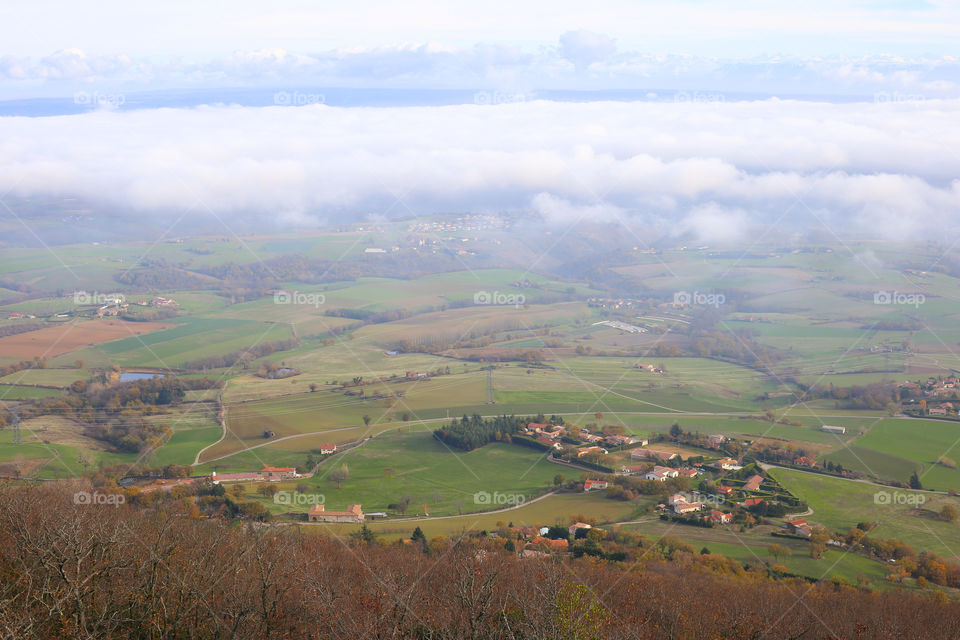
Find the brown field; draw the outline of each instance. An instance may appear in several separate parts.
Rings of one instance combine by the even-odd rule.
[[[32,433],[34,437],[28,440],[38,440],[46,443],[59,444],[97,450],[106,450],[107,448],[104,444],[83,434],[83,425],[64,417],[47,415],[26,420],[21,423],[21,428]]]
[[[13,358],[53,357],[88,346],[152,332],[174,326],[172,323],[154,322],[130,322],[112,318],[68,323],[61,326],[57,326],[0,338],[0,355]]]
[[[40,459],[19,460],[0,462],[0,478],[29,478],[38,468],[52,460],[52,458],[38,458]]]

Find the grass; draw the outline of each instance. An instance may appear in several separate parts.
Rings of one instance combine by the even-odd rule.
[[[943,490],[956,487],[960,489],[960,470],[948,468],[935,463],[942,456],[955,459],[960,457],[960,423],[932,420],[889,418],[880,421],[864,436],[856,441],[858,447],[868,449],[914,462],[921,469],[920,474],[924,487]],[[901,467],[899,476],[891,476],[902,480],[906,480]]]
[[[571,475],[568,469],[547,462],[541,453],[520,446],[495,443],[467,453],[450,450],[426,431],[398,433],[394,431],[372,439],[362,446],[333,456],[324,462],[315,477],[303,480],[314,492],[325,495],[328,503],[335,506],[358,503],[367,511],[386,511],[389,505],[409,499],[411,514],[428,512],[432,515],[452,515],[488,508],[475,500],[475,494],[481,492],[519,495],[526,499],[550,489],[555,474]],[[330,480],[330,474],[344,465],[349,469],[349,479],[340,485]]]
[[[557,523],[569,524],[572,516],[582,516],[595,519],[599,522],[612,522],[628,518],[638,507],[633,503],[609,500],[596,493],[586,494],[554,494],[531,504],[526,504],[506,512],[485,514],[479,513],[435,519],[419,519],[370,521],[367,526],[385,541],[409,537],[418,525],[427,537],[443,536],[454,537],[471,530],[490,530],[496,528],[500,522],[517,526],[549,526]],[[357,529],[358,525],[303,525],[302,530],[307,533],[341,536],[347,535]]]
[[[85,380],[89,377],[86,371],[74,368],[70,369],[48,369],[25,369],[0,378],[0,383],[26,385],[47,385],[61,387],[66,387],[78,380]]]
[[[911,496],[916,494],[907,490],[881,487],[814,474],[784,469],[771,469],[769,473],[784,487],[809,504],[814,512],[805,518],[810,522],[827,526],[832,530],[844,532],[862,522],[878,523],[870,535],[885,539],[900,539],[906,541],[918,551],[928,550],[955,561],[960,560],[960,524],[941,521],[933,516],[945,503],[960,507],[960,499],[942,495],[920,494],[927,501],[918,509],[909,504],[883,503],[883,495]],[[880,503],[876,500],[876,495],[881,495]]]

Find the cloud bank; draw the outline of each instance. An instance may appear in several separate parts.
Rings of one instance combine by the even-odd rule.
[[[0,191],[24,197],[55,195],[77,196],[139,216],[176,218],[187,211],[297,225],[356,216],[392,216],[441,211],[534,210],[557,224],[644,216],[699,235],[698,239],[737,240],[755,223],[877,232],[897,239],[954,229],[960,219],[960,100],[835,104],[768,100],[755,102],[603,103],[519,102],[501,105],[398,108],[336,108],[320,104],[294,108],[210,107],[129,111],[102,110],[80,115],[43,118],[0,118]]]

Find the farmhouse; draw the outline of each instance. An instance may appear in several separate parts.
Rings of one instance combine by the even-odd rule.
[[[713,464],[723,470],[737,470],[741,468],[739,461],[729,457],[725,457],[718,460]]]
[[[725,443],[727,439],[724,435],[720,434],[713,434],[708,436],[708,442],[710,446],[714,448],[718,448]]]
[[[718,494],[725,496],[729,496],[733,494],[734,490],[733,488],[724,485],[720,485],[717,490]]]
[[[733,521],[733,515],[729,513],[725,513],[718,510],[711,510],[709,517],[711,521],[715,524],[727,524]]]
[[[845,434],[845,427],[827,425],[823,425],[821,428],[822,431],[830,433],[839,434]]]
[[[277,481],[287,479],[292,479],[298,477],[295,467],[268,467],[270,466],[262,468],[261,472],[268,480]]]
[[[647,468],[646,465],[622,465],[621,468],[621,474],[626,475],[634,475],[643,471]]]
[[[758,491],[761,484],[763,480],[763,477],[759,475],[754,475],[749,478],[743,488],[746,491],[752,491],[750,492]]]
[[[616,435],[610,435],[605,438],[606,443],[612,446],[620,446],[632,444],[636,441],[634,439],[626,436]]]
[[[568,530],[571,537],[576,537],[576,532],[581,529],[588,530],[592,528],[592,525],[586,523],[580,522],[576,522],[569,527]]]
[[[673,505],[674,512],[678,514],[683,514],[690,513],[695,511],[699,511],[703,505],[698,502],[690,503],[684,502],[680,502]]]
[[[809,537],[812,533],[811,528],[804,519],[795,519],[797,520],[787,521],[784,526],[790,532],[800,536]]]
[[[595,489],[601,490],[605,490],[608,486],[608,482],[604,480],[595,480],[589,479],[584,482],[584,491],[588,492]]]
[[[601,442],[605,439],[603,438],[604,437],[582,432],[579,437],[580,440],[584,442],[596,443],[597,442]]]
[[[311,506],[308,515],[308,521],[313,522],[350,523],[360,523],[364,522],[365,517],[360,505],[349,505],[347,511],[325,511],[325,506],[322,504]]]
[[[553,448],[558,449],[562,448],[559,442],[557,442],[546,435],[542,434],[537,436],[537,441],[541,443],[549,446]]]
[[[806,456],[802,456],[795,459],[794,461],[794,465],[812,468],[817,466],[815,459]]]
[[[748,498],[742,503],[746,507],[755,506],[763,503],[766,501],[762,498]]]
[[[553,540],[540,536],[531,540],[531,544],[535,544],[547,546],[553,551],[559,552],[566,551],[569,547],[569,542],[565,539]]]
[[[334,444],[322,444],[320,447],[320,454],[323,455],[335,453],[338,447]]]
[[[678,469],[678,475],[684,477],[692,479],[698,476],[701,472],[697,469]]]
[[[667,467],[656,466],[644,476],[645,479],[663,482],[670,478],[674,478],[678,476],[678,471],[675,469]]]

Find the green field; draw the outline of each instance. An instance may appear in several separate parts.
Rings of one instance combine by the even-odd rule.
[[[836,531],[845,532],[860,522],[878,523],[871,535],[885,539],[902,539],[918,549],[930,550],[945,557],[960,561],[960,525],[941,521],[933,516],[945,503],[960,507],[960,498],[930,494],[917,494],[908,490],[877,486],[815,474],[783,469],[772,469],[769,473],[786,488],[813,508],[813,514],[805,518],[810,522],[822,524]],[[894,494],[905,496],[921,495],[925,502],[917,508],[912,504],[894,504]],[[884,504],[884,497],[879,496],[891,495],[890,504]]]

